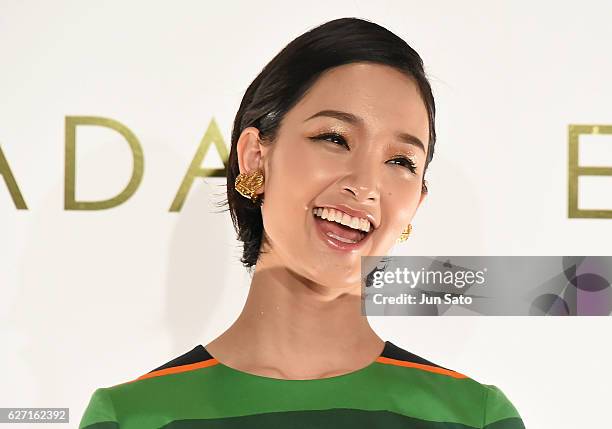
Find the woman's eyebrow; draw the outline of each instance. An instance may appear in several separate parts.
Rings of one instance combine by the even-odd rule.
[[[307,118],[304,122],[305,122],[317,117],[331,117],[348,123],[352,125],[363,125],[363,119],[351,113],[335,110],[322,110]],[[426,152],[425,146],[421,140],[412,134],[401,132],[397,132],[395,136],[399,141],[408,144],[413,145],[421,149],[425,154]]]
[[[305,122],[314,118],[323,116],[335,118],[342,121],[347,122],[353,125],[362,125],[363,121],[362,118],[350,113],[336,110],[323,110],[316,113],[308,118],[303,122]]]
[[[425,147],[423,143],[420,139],[413,135],[412,134],[399,132],[395,134],[395,137],[400,141],[407,144],[413,145],[419,148],[424,152],[422,153],[426,153]]]

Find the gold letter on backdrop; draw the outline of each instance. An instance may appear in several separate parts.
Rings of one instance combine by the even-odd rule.
[[[97,210],[111,208],[121,204],[127,200],[137,189],[142,179],[144,166],[143,154],[142,149],[135,135],[124,125],[114,120],[101,117],[92,117],[66,116],[65,121],[65,203],[65,210]],[[75,201],[76,154],[76,127],[80,125],[91,125],[105,127],[115,130],[123,136],[129,144],[133,157],[133,169],[131,178],[128,184],[121,193],[110,199],[99,201]]]
[[[214,118],[212,118],[208,128],[200,143],[199,147],[185,175],[169,211],[180,211],[186,198],[187,194],[193,183],[195,177],[225,177],[228,155],[227,149],[220,131]],[[200,167],[203,160],[211,145],[213,143],[223,163],[224,168],[204,168]]]
[[[16,181],[10,169],[8,162],[4,156],[4,155],[2,150],[0,146],[0,175],[2,175],[15,205],[17,209],[23,209],[27,210],[26,204],[19,189]]]
[[[612,167],[579,166],[579,136],[585,134],[612,134],[612,125],[569,125],[569,138],[568,193],[568,218],[612,218],[612,209],[608,210],[584,210],[578,208],[578,177],[587,175],[592,176],[612,176]]]

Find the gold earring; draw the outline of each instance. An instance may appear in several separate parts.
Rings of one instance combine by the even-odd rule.
[[[264,183],[264,179],[263,170],[257,169],[252,172],[248,173],[241,173],[236,177],[235,182],[235,190],[245,197],[250,198],[253,203],[262,198],[255,193]]]
[[[408,238],[412,230],[412,226],[410,223],[402,232],[396,242],[400,243],[406,241]]]

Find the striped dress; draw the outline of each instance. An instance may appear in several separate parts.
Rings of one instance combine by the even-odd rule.
[[[354,429],[358,428],[470,429],[524,429],[524,424],[515,407],[498,387],[480,383],[464,375],[431,362],[386,341],[381,355],[368,366],[349,373],[320,379],[292,380],[273,378],[247,373],[227,366],[218,361],[201,345],[134,379],[114,386],[97,388],[93,393],[79,423],[79,429],[264,429]]]

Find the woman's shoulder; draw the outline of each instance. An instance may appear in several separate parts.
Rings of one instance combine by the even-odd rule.
[[[183,388],[184,394],[188,395],[190,391],[184,387],[189,384],[184,381],[192,381],[197,384],[202,373],[196,369],[212,366],[216,362],[200,343],[187,351],[143,373],[124,382],[95,389],[91,396],[80,421],[79,428],[94,428],[98,429],[109,428],[117,428],[118,417],[134,410],[145,410],[152,407],[162,407],[165,402],[173,400],[172,395],[176,395],[178,391],[176,387],[180,384]]]
[[[390,341],[386,341],[385,346],[377,362],[389,365],[398,368],[394,371],[407,376],[430,377],[433,381],[448,382],[452,382],[452,380],[462,380],[462,384],[476,385],[480,383],[461,372],[419,355],[397,345]]]
[[[377,361],[389,366],[388,372],[390,376],[387,384],[398,390],[398,394],[403,394],[407,391],[413,391],[415,386],[419,386],[423,395],[427,397],[432,394],[445,400],[438,402],[444,406],[452,403],[455,409],[463,409],[467,412],[474,412],[479,415],[477,419],[482,421],[481,427],[487,429],[524,429],[524,424],[517,409],[503,391],[497,385],[484,383],[477,380],[461,371],[440,364],[387,341],[381,357]]]
[[[180,379],[176,377],[165,377],[170,375],[187,373],[198,369],[212,366],[217,362],[200,343],[194,347],[171,359],[161,364],[156,365],[152,369],[140,374],[136,377],[127,381],[110,387],[111,389],[118,390],[123,386],[139,386],[143,385],[142,381],[156,378],[158,379],[163,377],[164,383]]]
[[[181,370],[195,369],[201,363],[214,359],[200,343],[188,351],[156,367],[139,378],[141,379],[156,375],[177,372]]]

